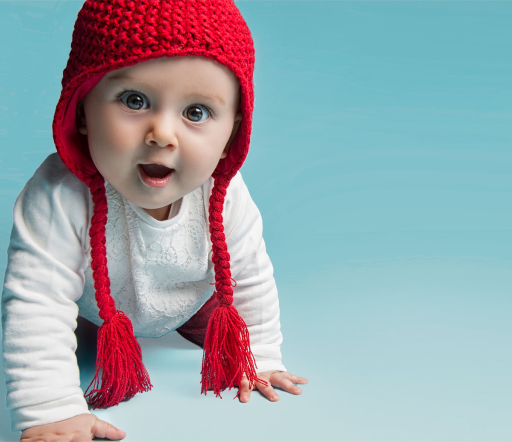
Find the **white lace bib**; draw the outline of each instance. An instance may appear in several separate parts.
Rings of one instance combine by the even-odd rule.
[[[176,329],[189,319],[212,296],[214,288],[209,283],[214,281],[213,265],[211,261],[211,248],[202,186],[184,197],[178,214],[167,221],[157,221],[142,209],[133,205],[106,182],[106,190],[108,205],[108,219],[106,227],[108,269],[111,283],[111,294],[116,304],[116,308],[121,310],[132,320],[135,336],[146,337],[158,337]],[[78,300],[79,314],[97,325],[102,324],[96,302],[89,247],[87,252],[88,265],[85,271],[85,285],[82,297]]]

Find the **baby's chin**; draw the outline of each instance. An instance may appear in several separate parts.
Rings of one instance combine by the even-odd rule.
[[[157,198],[151,199],[138,197],[130,198],[125,196],[126,199],[131,203],[143,209],[148,210],[155,210],[162,209],[171,205],[183,197],[179,195],[172,197],[168,198]]]
[[[124,186],[114,182],[109,182],[110,185],[122,196],[132,204],[143,209],[154,210],[166,207],[179,200],[183,195],[179,194],[171,189],[161,188],[149,188],[142,183],[133,186]]]

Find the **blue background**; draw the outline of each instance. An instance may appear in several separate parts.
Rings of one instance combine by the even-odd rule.
[[[264,218],[264,233],[280,293],[284,363],[291,372],[311,379],[298,398],[282,392],[279,403],[270,403],[254,392],[248,405],[231,400],[235,393],[226,393],[223,400],[199,395],[201,352],[174,334],[158,339],[141,339],[144,357],[155,389],[97,415],[129,433],[125,441],[512,441],[512,129],[512,2],[238,1],[238,5],[252,31],[256,47],[254,130],[250,155],[241,172]],[[15,198],[43,159],[54,150],[51,123],[69,50],[74,21],[82,2],[62,1],[0,1],[0,251],[0,271],[4,272]],[[0,406],[0,441],[19,441],[19,433],[10,433],[8,413]],[[88,385],[92,375],[93,359],[81,358],[83,387]]]

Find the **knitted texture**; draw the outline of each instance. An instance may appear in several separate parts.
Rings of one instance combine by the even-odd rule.
[[[220,160],[213,174],[215,182],[210,201],[209,213],[216,291],[219,302],[209,321],[205,340],[202,375],[202,392],[212,383],[216,396],[224,389],[239,385],[242,375],[246,375],[252,385],[257,381],[254,358],[251,352],[247,327],[232,305],[233,291],[231,284],[230,258],[225,239],[222,215],[226,191],[232,178],[243,164],[249,148],[254,97],[253,92],[254,46],[248,27],[232,0],[87,0],[78,14],[73,34],[70,55],[62,78],[62,90],[53,119],[53,135],[57,150],[63,162],[76,176],[90,187],[94,205],[94,212],[90,228],[92,268],[100,317],[104,320],[98,336],[97,372],[89,388],[94,387],[87,397],[91,405],[102,407],[113,405],[140,392],[151,388],[149,377],[143,365],[140,348],[134,336],[130,319],[116,308],[110,293],[110,283],[107,265],[105,228],[108,210],[103,177],[99,173],[90,156],[86,136],[78,134],[76,127],[76,106],[107,72],[156,58],[192,55],[208,57],[228,67],[237,77],[240,87],[240,109],[242,120],[225,159]]]
[[[233,292],[231,280],[230,261],[230,257],[225,240],[222,211],[229,181],[222,176],[215,179],[209,202],[209,214],[210,232],[212,244],[212,260],[214,267],[216,278],[215,284],[217,292],[218,299],[221,305],[231,305],[233,298]]]
[[[95,295],[98,306],[100,310],[100,318],[107,322],[110,321],[116,312],[114,301],[110,295],[110,280],[108,275],[108,271],[106,257],[106,239],[105,234],[108,209],[104,182],[103,178],[100,174],[96,174],[91,181],[90,189],[94,205],[94,212],[91,221],[91,226],[89,231],[91,251],[91,265],[96,292]]]

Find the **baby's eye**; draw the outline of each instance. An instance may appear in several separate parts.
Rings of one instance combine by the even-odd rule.
[[[119,96],[120,100],[128,107],[133,110],[139,110],[143,108],[147,108],[148,102],[147,98],[143,94],[134,92],[126,91]]]
[[[196,104],[187,108],[184,113],[184,116],[191,121],[196,122],[202,122],[206,120],[210,115],[209,109],[202,105]]]

